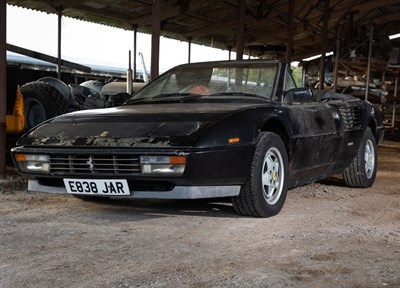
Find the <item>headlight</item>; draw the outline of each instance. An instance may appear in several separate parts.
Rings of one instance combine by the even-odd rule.
[[[16,164],[17,164],[18,168],[21,172],[31,172],[42,173],[40,172],[49,173],[50,171],[49,156],[47,155],[40,155],[28,154],[16,153],[14,156]]]
[[[170,176],[181,176],[185,170],[186,162],[186,156],[140,156],[141,168],[141,173],[145,175]]]

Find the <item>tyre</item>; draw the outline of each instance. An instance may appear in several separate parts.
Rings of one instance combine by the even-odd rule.
[[[26,128],[29,129],[37,125],[46,120],[51,118],[68,112],[68,106],[66,101],[62,94],[58,90],[52,86],[44,82],[38,81],[34,81],[26,84],[21,87],[21,91],[24,98],[25,111],[26,121]]]
[[[364,134],[363,139],[358,150],[357,154],[350,164],[346,168],[343,172],[343,175],[346,185],[350,186],[350,187],[363,188],[371,187],[374,182],[376,177],[377,167],[377,154],[376,141],[374,137],[370,128],[367,128]]]
[[[283,206],[285,201],[288,187],[288,158],[286,149],[284,143],[278,135],[270,132],[262,133],[256,142],[256,148],[252,162],[249,177],[241,189],[240,194],[232,199],[233,206],[236,212],[242,215],[257,217],[270,217],[279,213]]]

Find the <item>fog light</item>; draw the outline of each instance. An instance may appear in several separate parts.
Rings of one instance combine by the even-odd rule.
[[[184,172],[186,164],[186,156],[140,156],[141,168],[141,173],[145,175],[170,176],[181,176]]]
[[[17,166],[21,172],[46,173],[50,172],[49,155],[45,155],[25,154],[18,153],[14,155],[15,163],[16,161]]]

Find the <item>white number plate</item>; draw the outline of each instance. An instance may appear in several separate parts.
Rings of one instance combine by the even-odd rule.
[[[67,179],[63,179],[67,192],[72,194],[99,195],[117,196],[120,195],[130,195],[129,185],[125,179],[112,179],[107,180],[93,179],[69,179],[65,178]]]

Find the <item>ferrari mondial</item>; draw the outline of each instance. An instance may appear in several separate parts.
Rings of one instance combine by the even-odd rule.
[[[286,200],[287,189],[323,179],[342,172],[345,184],[352,187],[369,187],[374,183],[377,167],[377,144],[383,137],[382,114],[368,102],[348,95],[296,87],[287,65],[278,60],[246,60],[185,64],[171,69],[150,83],[119,107],[73,112],[59,116],[37,126],[25,134],[12,150],[13,159],[20,174],[29,178],[28,190],[33,191],[70,194],[82,199],[95,199],[99,197],[125,197],[155,199],[184,199],[230,197],[235,211],[242,215],[268,217],[278,214]]]

